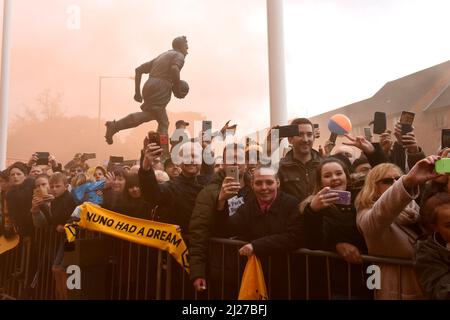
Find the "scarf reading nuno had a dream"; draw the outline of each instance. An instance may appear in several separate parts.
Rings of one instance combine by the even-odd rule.
[[[85,202],[80,207],[80,220],[65,225],[67,240],[72,243],[75,240],[77,232],[77,226],[93,231],[100,232],[118,238],[135,243],[155,248],[169,252],[184,269],[189,274],[188,250],[186,245],[181,236],[179,226],[175,225],[162,223],[154,221],[141,219],[120,214],[100,207],[94,204]]]

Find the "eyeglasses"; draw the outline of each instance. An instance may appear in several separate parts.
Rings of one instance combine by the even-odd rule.
[[[400,180],[400,177],[396,177],[394,178],[386,178],[378,180],[377,183],[381,183],[385,185],[390,185],[394,184],[394,182],[398,180],[399,178]]]

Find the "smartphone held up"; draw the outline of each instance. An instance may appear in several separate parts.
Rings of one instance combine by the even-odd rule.
[[[404,111],[403,110],[400,118],[401,130],[402,135],[404,135],[408,133],[413,131],[412,125],[414,120],[415,114],[412,112]]]
[[[351,193],[348,191],[334,190],[332,189],[328,191],[331,193],[337,193],[339,198],[335,203],[337,204],[346,205],[350,205],[351,203]]]
[[[226,173],[226,177],[229,177],[233,178],[237,183],[239,180],[239,167],[237,166],[229,166],[225,168]]]

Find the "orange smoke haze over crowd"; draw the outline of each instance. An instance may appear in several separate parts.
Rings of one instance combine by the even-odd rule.
[[[212,120],[214,129],[218,129],[229,119],[239,123],[244,133],[267,126],[269,121],[268,96],[268,78],[265,9],[265,2],[256,0],[219,2],[170,0],[166,1],[75,1],[47,0],[36,2],[24,0],[14,0],[12,10],[12,35],[9,128],[8,158],[27,159],[33,151],[52,151],[60,160],[68,161],[75,152],[98,152],[105,155],[121,153],[126,157],[135,157],[141,145],[134,145],[134,149],[121,150],[114,146],[106,146],[104,139],[96,136],[99,101],[99,76],[134,76],[134,68],[171,48],[171,39],[182,34],[187,36],[190,49],[180,76],[190,84],[190,94],[183,101],[173,98],[167,107],[172,129],[176,120],[188,117],[190,121],[206,119]],[[38,102],[44,96],[57,101],[57,111],[62,111],[65,117],[85,116],[94,119],[89,125],[95,128],[83,128],[83,121],[78,121],[76,130],[94,132],[91,141],[76,142],[79,132],[63,137],[55,137],[58,118],[47,123],[48,132],[32,132],[32,126],[21,126],[21,120],[31,119],[30,110],[39,118],[42,114],[42,103]],[[121,118],[131,112],[140,111],[139,104],[133,100],[135,81],[125,78],[102,79],[101,125],[100,133],[103,138],[105,119]],[[143,134],[151,128],[155,128],[157,123],[144,124],[145,130],[133,129],[119,134],[115,139],[121,141],[129,135]],[[80,29],[70,29],[72,5],[80,7]],[[48,140],[70,141],[71,151],[66,143],[58,145]],[[142,139],[142,135],[137,139],[132,139],[135,144]],[[97,150],[99,145],[97,140],[101,140],[101,149]],[[19,126],[20,132],[13,131]]]

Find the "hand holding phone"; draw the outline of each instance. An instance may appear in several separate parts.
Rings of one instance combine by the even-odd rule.
[[[82,162],[83,161],[86,161],[91,159],[95,159],[96,157],[96,153],[83,153],[81,157]]]
[[[278,129],[279,131],[279,137],[281,138],[288,137],[299,136],[299,126],[295,124],[296,125],[291,125],[275,127],[274,129]]]
[[[450,158],[443,158],[435,162],[435,169],[436,173],[443,174],[445,174],[450,173]]]
[[[149,171],[152,167],[155,161],[155,160],[159,160],[159,158],[161,155],[163,151],[161,147],[162,146],[152,144],[151,146],[150,144],[145,147],[144,152],[142,164],[142,169],[146,171]]]
[[[36,152],[37,160],[36,165],[48,165],[50,153],[48,152]]]
[[[313,124],[313,128],[315,139],[319,139],[320,137],[320,133],[319,124]]]
[[[414,120],[415,115],[413,112],[403,111],[400,117],[401,130],[401,134],[404,135],[412,131],[413,131],[412,125]]]
[[[376,134],[381,134],[385,132],[387,127],[387,125],[386,114],[383,112],[375,112],[374,117],[374,127],[373,132]]]
[[[351,203],[351,194],[349,191],[345,191],[337,190],[330,189],[329,192],[332,193],[337,193],[339,198],[335,203],[337,204],[346,205],[350,205]]]
[[[148,143],[154,143],[159,146],[161,146],[160,136],[159,133],[151,131],[148,134]]]
[[[238,166],[229,166],[225,168],[226,174],[226,176],[229,177],[233,178],[236,182],[238,182],[240,181],[239,176],[239,170]]]
[[[212,138],[212,121],[207,120],[203,120],[205,121],[202,121],[202,141],[206,142],[210,142]]]
[[[369,141],[371,141],[372,137],[371,127],[370,129],[370,127],[366,127],[364,128],[364,132],[365,138]]]
[[[124,160],[124,158],[120,156],[110,156],[109,161],[109,163],[114,164],[121,164]]]

